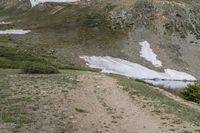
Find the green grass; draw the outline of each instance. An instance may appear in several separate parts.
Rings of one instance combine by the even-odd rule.
[[[48,63],[47,59],[43,58],[41,54],[37,55],[36,53],[33,53],[32,49],[29,48],[23,45],[24,46],[16,46],[10,45],[12,46],[6,45],[0,45],[0,68],[13,68],[11,69],[21,68],[24,64],[24,63],[28,61],[31,62],[37,62],[42,63],[49,64],[51,63]]]
[[[7,43],[12,41],[12,38],[8,36],[0,36],[0,42]]]
[[[18,110],[16,113],[12,113],[8,112],[10,113],[4,112],[0,113],[1,120],[4,122],[9,123],[14,123],[18,125],[27,124],[32,122],[31,118],[27,117],[27,115],[23,113],[19,113]]]
[[[118,80],[119,85],[123,86],[126,91],[130,94],[130,96],[134,98],[135,96],[148,98],[149,99],[152,101],[158,101],[158,103],[156,102],[155,108],[156,106],[158,110],[160,108],[158,107],[163,107],[166,113],[168,114],[168,113],[176,115],[179,118],[183,120],[191,122],[197,125],[200,125],[200,112],[187,106],[177,102],[172,99],[171,99],[163,94],[159,91],[148,85],[141,82],[138,82],[132,79],[129,79],[125,77],[116,75],[110,75]]]
[[[95,69],[89,68],[71,64],[63,64],[53,60],[57,60],[56,59],[47,53],[47,51],[39,49],[35,49],[32,47],[31,47],[24,45],[19,46],[11,45],[0,45],[0,68],[9,69],[23,69],[23,72],[27,73],[29,72],[34,73],[33,70],[34,68],[37,74],[38,73],[56,73],[59,71],[55,69],[66,69],[84,71],[98,71]],[[39,69],[43,69],[43,70],[39,72]],[[44,70],[46,67],[46,71]]]

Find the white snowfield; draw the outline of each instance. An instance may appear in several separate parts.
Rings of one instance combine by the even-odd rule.
[[[81,0],[30,0],[32,7],[33,7],[41,3],[50,2],[62,3],[67,2],[76,2]]]
[[[162,81],[164,80],[143,80],[146,82],[155,86],[161,86],[165,88],[174,89],[172,90],[177,90],[185,88],[189,85],[193,85],[194,83],[195,82],[183,81],[178,81],[166,80]]]
[[[151,79],[170,80],[183,80],[192,81],[197,79],[193,76],[183,72],[176,71],[176,70],[167,69],[163,70],[166,72],[158,72],[145,67],[139,64],[134,63],[124,60],[118,58],[114,58],[109,56],[102,57],[92,56],[81,56],[80,58],[86,61],[88,66],[92,68],[95,68],[100,69],[105,73],[113,73],[122,75],[138,79]]]
[[[5,25],[12,24],[12,22],[6,22],[2,21],[1,23],[0,21],[0,25]]]
[[[19,35],[26,34],[32,31],[28,30],[16,29],[10,29],[8,30],[0,30],[0,34],[11,34],[16,35],[14,34]]]
[[[161,67],[162,66],[162,62],[161,61],[157,59],[157,56],[150,47],[150,45],[147,41],[144,41],[139,43],[142,47],[140,52],[140,56],[144,58],[148,61],[149,61],[156,67]]]
[[[141,79],[148,83],[152,84],[156,86],[162,86],[166,88],[173,89],[182,89],[186,87],[190,84],[193,84],[192,80],[193,81],[197,80],[196,79],[195,77],[189,74],[182,72],[181,72],[174,70],[169,69],[165,69],[164,72],[158,72],[145,67],[139,64],[134,63],[124,60],[107,56],[103,57],[91,56],[81,56],[80,58],[86,61],[88,66],[92,68],[95,68],[100,69],[105,73],[111,73],[118,74],[137,79]]]

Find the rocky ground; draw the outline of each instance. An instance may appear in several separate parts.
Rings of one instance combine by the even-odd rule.
[[[85,133],[91,132],[114,133],[136,133],[145,132],[156,133],[163,132],[178,132],[182,133],[189,132],[199,132],[198,121],[196,124],[190,121],[180,118],[180,116],[172,113],[167,113],[164,107],[160,106],[158,110],[156,106],[159,102],[144,96],[140,96],[136,93],[130,97],[127,91],[123,90],[124,86],[119,85],[117,80],[103,74],[89,72],[67,71],[63,71],[62,74],[50,75],[31,75],[17,74],[19,71],[7,70],[1,70],[1,104],[0,102],[1,110],[1,117],[0,128],[2,133],[17,132],[29,132],[33,133],[38,132],[44,133],[49,132]],[[200,110],[199,106],[191,103],[189,107],[195,110]],[[181,103],[183,107],[188,102],[182,103],[176,99],[180,98],[172,97],[169,99],[177,101],[177,104]],[[165,106],[170,108],[170,104],[166,104]],[[157,91],[159,96],[161,94]],[[161,93],[168,93],[164,91]]]

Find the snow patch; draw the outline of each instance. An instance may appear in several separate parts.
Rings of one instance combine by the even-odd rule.
[[[153,79],[172,80],[196,80],[196,78],[191,75],[187,74],[188,73],[181,72],[174,70],[169,69],[165,69],[165,72],[158,72],[145,67],[139,64],[130,62],[128,61],[117,58],[115,58],[108,56],[103,57],[91,56],[81,56],[80,58],[85,60],[86,61],[88,66],[94,68],[100,69],[103,71],[101,72],[110,73],[114,73],[123,75],[139,79]]]
[[[62,3],[67,2],[76,2],[81,0],[30,0],[32,7],[33,7],[41,3],[50,2]]]
[[[1,23],[0,21],[0,25],[5,25],[12,24],[12,22],[6,22],[2,21]]]
[[[158,72],[145,67],[139,64],[130,62],[128,61],[117,58],[115,58],[108,56],[103,57],[91,56],[81,56],[80,58],[86,61],[88,66],[92,68],[95,68],[100,69],[105,73],[111,73],[118,74],[133,78],[137,79],[141,79],[149,83],[156,85],[171,86],[173,87],[173,84],[177,86],[179,86],[176,84],[180,84],[181,81],[185,83],[184,81],[193,81],[197,79],[193,76],[189,74],[182,72],[177,71],[175,70],[167,69],[166,68],[164,72]],[[174,83],[170,85],[169,83]],[[153,81],[157,81],[158,82],[153,82]],[[175,82],[175,81],[179,81],[180,82]],[[184,87],[186,87],[185,84]]]
[[[179,90],[185,88],[189,85],[194,85],[194,82],[188,81],[180,81],[166,80],[143,80],[146,82],[155,86],[162,86],[162,87],[171,89],[175,90]]]
[[[142,48],[140,52],[140,56],[144,58],[148,61],[149,61],[156,67],[161,67],[162,66],[162,62],[161,61],[157,59],[157,56],[150,47],[150,45],[147,41],[144,41],[139,43],[142,47]]]
[[[16,29],[10,29],[8,30],[0,30],[0,34],[18,34],[16,35],[26,34],[32,31],[28,30]]]

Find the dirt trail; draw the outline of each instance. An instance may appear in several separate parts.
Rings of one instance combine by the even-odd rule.
[[[161,112],[157,114],[150,105],[148,109],[146,102],[156,102],[154,101],[145,101],[141,98],[136,96],[134,100],[129,96],[127,92],[123,90],[121,86],[118,85],[116,80],[103,74],[88,72],[66,72],[66,73],[55,75],[10,75],[6,77],[1,81],[9,81],[5,91],[1,91],[10,95],[6,98],[0,100],[5,101],[12,100],[9,105],[1,103],[2,111],[6,109],[9,111],[15,110],[16,115],[24,112],[20,110],[27,112],[26,117],[31,118],[32,122],[27,124],[19,125],[15,124],[16,120],[14,119],[5,119],[11,122],[4,123],[0,122],[0,133],[10,133],[15,131],[23,133],[34,133],[38,132],[43,133],[51,132],[82,133],[164,133],[169,133],[176,132],[184,133],[184,131],[195,132],[197,128],[191,124],[183,121],[178,121],[174,115],[166,113],[161,107]],[[15,118],[15,114],[11,117]],[[20,119],[19,115],[16,119]]]
[[[159,120],[154,117],[149,113],[142,111],[140,108],[133,104],[132,99],[121,89],[117,85],[116,81],[106,76],[102,75],[95,75],[83,74],[78,77],[78,79],[81,83],[81,86],[79,90],[74,90],[69,93],[69,96],[73,102],[74,108],[78,107],[87,111],[89,113],[83,113],[76,116],[79,123],[78,132],[85,133],[93,132],[97,132],[126,133],[147,133],[145,132],[152,133],[157,133],[161,132]]]

